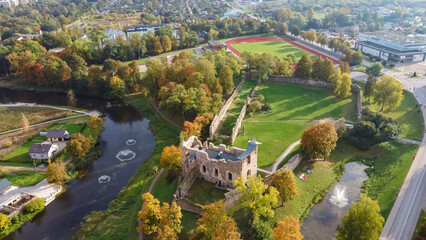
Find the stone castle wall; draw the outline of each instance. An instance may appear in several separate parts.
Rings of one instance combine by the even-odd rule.
[[[211,122],[209,129],[209,135],[211,139],[216,133],[225,117],[230,106],[231,106],[234,99],[235,98],[242,87],[245,81],[245,77],[236,87],[231,95],[219,111],[218,114],[216,114]]]

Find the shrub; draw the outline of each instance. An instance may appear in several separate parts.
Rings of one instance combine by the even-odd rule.
[[[11,141],[7,141],[4,143],[4,147],[9,148],[13,145],[13,142]]]
[[[29,213],[38,211],[44,208],[45,201],[43,199],[39,198],[36,199],[31,201],[25,206],[25,211]]]
[[[255,222],[253,228],[253,239],[256,240],[268,240],[272,239],[272,230],[268,223],[267,223],[263,221],[259,220]]]
[[[262,108],[263,111],[268,111],[272,110],[272,107],[270,103],[267,103],[263,105]]]
[[[339,138],[343,137],[345,134],[347,130],[347,128],[344,124],[343,126],[339,128],[336,132]]]
[[[261,110],[262,106],[260,102],[257,100],[253,101],[249,106],[248,109],[249,113],[254,113],[260,110]]]
[[[8,169],[0,169],[0,178],[3,178],[9,175],[10,173]]]
[[[354,129],[355,133],[359,136],[366,137],[371,137],[376,134],[377,131],[374,123],[367,121],[360,121],[354,125]]]
[[[261,94],[259,94],[256,98],[256,100],[260,101],[258,102],[263,102],[265,99],[265,97]]]

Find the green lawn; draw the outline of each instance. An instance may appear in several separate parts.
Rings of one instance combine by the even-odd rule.
[[[224,195],[227,191],[219,189],[214,186],[214,183],[208,182],[201,179],[197,178],[193,184],[192,185],[188,193],[187,198],[194,203],[197,203],[201,205],[205,205],[210,204],[219,200],[224,199]]]
[[[411,92],[405,90],[403,91],[404,97],[400,106],[394,111],[384,111],[381,113],[385,116],[390,117],[398,121],[402,128],[402,133],[398,136],[421,141],[422,139],[424,128],[425,130],[424,122],[420,107],[416,106],[417,102],[414,96]],[[378,112],[381,108],[379,106],[369,104],[368,108],[374,112]]]
[[[178,177],[175,177],[170,183],[167,179],[167,174],[168,173],[164,172],[163,173],[158,179],[151,193],[152,193],[155,198],[156,198],[161,202],[166,202],[170,203],[173,199],[173,195],[176,191],[178,182]]]
[[[179,239],[181,240],[185,240],[189,239],[190,231],[196,228],[196,222],[198,218],[198,214],[196,213],[191,212],[183,210],[182,211],[182,217],[181,221],[183,229],[179,235]]]
[[[265,96],[265,103],[270,103],[273,109],[271,113],[260,113],[248,118],[247,114],[242,126],[246,126],[246,136],[239,135],[235,141],[234,145],[238,147],[245,148],[248,140],[254,137],[263,144],[259,145],[258,163],[258,167],[264,167],[273,163],[290,144],[301,138],[304,129],[316,123],[313,119],[317,120],[330,117],[336,118],[345,117],[346,120],[354,121],[356,104],[355,96],[345,100],[341,100],[336,97],[328,90],[323,88],[281,83],[269,82],[263,86],[258,88],[257,93]]]
[[[330,158],[337,162],[342,161],[360,161],[374,162],[374,171],[369,170],[369,178],[364,183],[364,189],[368,196],[375,200],[378,200],[382,215],[386,219],[389,214],[396,199],[396,195],[399,191],[411,166],[413,157],[417,152],[420,146],[403,143],[393,140],[372,146],[368,151],[363,151],[359,150],[344,140],[340,140],[337,145],[336,149],[332,153]]]
[[[0,177],[5,178],[7,178],[11,183],[14,186],[22,187],[34,185],[40,182],[44,179],[45,179],[45,173],[43,172],[39,172],[35,173],[34,171],[17,171],[12,173],[15,173],[13,174],[10,172],[7,173],[9,174],[0,176]]]
[[[268,166],[274,162],[290,144],[300,139],[303,132],[307,127],[313,125],[314,121],[291,121],[269,122],[248,122],[244,121],[242,126],[246,127],[246,136],[239,135],[234,142],[234,146],[246,149],[248,141],[255,137],[257,141],[263,143],[258,148],[258,167],[264,167]]]
[[[156,146],[151,156],[138,169],[134,176],[130,179],[128,184],[120,193],[115,200],[110,203],[108,210],[101,212],[95,212],[85,217],[85,222],[81,224],[81,227],[77,235],[78,237],[88,239],[121,239],[138,240],[138,234],[135,229],[138,225],[137,218],[138,211],[140,211],[142,204],[141,194],[147,191],[155,175],[150,173],[151,166],[156,165],[160,167],[159,163],[162,150],[164,147],[172,144],[179,145],[179,130],[155,114],[153,110],[148,106],[148,102],[146,98],[136,97],[126,99],[126,102],[132,105],[142,112],[146,118],[150,119],[150,126],[155,136]]]
[[[264,53],[262,52],[275,53],[279,55],[277,56],[284,57],[288,55],[292,55],[296,56],[297,59],[301,58],[302,55],[306,53],[305,51],[290,44],[286,42],[280,41],[271,41],[269,42],[258,42],[244,43],[232,44],[232,48],[233,47],[241,53],[245,51],[259,52]],[[309,53],[310,57],[312,60],[316,60],[318,57]]]
[[[272,82],[269,82],[258,89],[256,94],[261,94],[265,96],[265,102],[270,103],[273,109],[272,113],[262,113],[246,119],[251,121],[258,120],[267,121],[288,120],[306,120],[319,119],[331,117],[337,118],[344,117],[348,120],[355,121],[355,113],[356,99],[354,94],[351,98],[343,100],[336,97],[330,90],[318,87],[313,87],[293,84],[289,84]]]

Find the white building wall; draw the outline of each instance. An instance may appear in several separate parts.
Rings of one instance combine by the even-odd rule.
[[[380,57],[380,51],[377,50],[363,45],[361,45],[361,50],[363,53],[367,53],[370,54],[374,56]]]
[[[424,55],[425,54],[416,54],[418,55],[414,55],[413,58],[413,62],[423,61]]]

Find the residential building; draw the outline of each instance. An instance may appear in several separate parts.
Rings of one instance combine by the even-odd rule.
[[[5,178],[1,180],[0,183],[0,194],[3,193],[9,189],[10,189],[11,185],[11,183]]]
[[[216,186],[224,188],[234,188],[234,182],[238,177],[242,177],[245,180],[250,177],[256,176],[257,170],[257,154],[259,142],[256,141],[255,138],[248,142],[246,150],[234,147],[227,149],[225,145],[221,144],[217,147],[212,143],[207,143],[207,141],[203,144],[198,140],[196,136],[190,136],[189,139],[181,144],[181,151],[182,173],[184,177],[190,174],[195,174],[202,179],[216,184]]]
[[[398,33],[387,31],[378,31],[380,32],[364,33],[359,33],[359,40],[355,44],[355,48],[362,51],[363,53],[372,55],[380,58],[387,61],[400,63],[424,61],[426,53],[426,41],[419,38],[406,36]]]
[[[222,43],[221,42],[216,40],[211,40],[213,41],[209,41],[207,46],[204,46],[202,47],[203,51],[208,51],[206,50],[215,51],[220,51],[222,49],[226,49],[227,51],[227,45]]]
[[[110,28],[105,31],[105,33],[108,37],[108,39],[115,39],[119,36],[121,36],[125,39],[127,38],[126,35],[126,33],[124,31],[113,29]]]
[[[46,136],[48,140],[48,141],[52,142],[59,141],[66,141],[70,139],[70,136],[67,130],[63,129],[48,129]]]
[[[7,8],[13,7],[11,5],[11,1],[9,0],[0,0],[0,7]]]
[[[45,160],[50,158],[54,156],[54,154],[58,151],[58,147],[56,144],[46,143],[34,143],[30,149],[29,151],[29,155],[31,159],[40,159]]]

